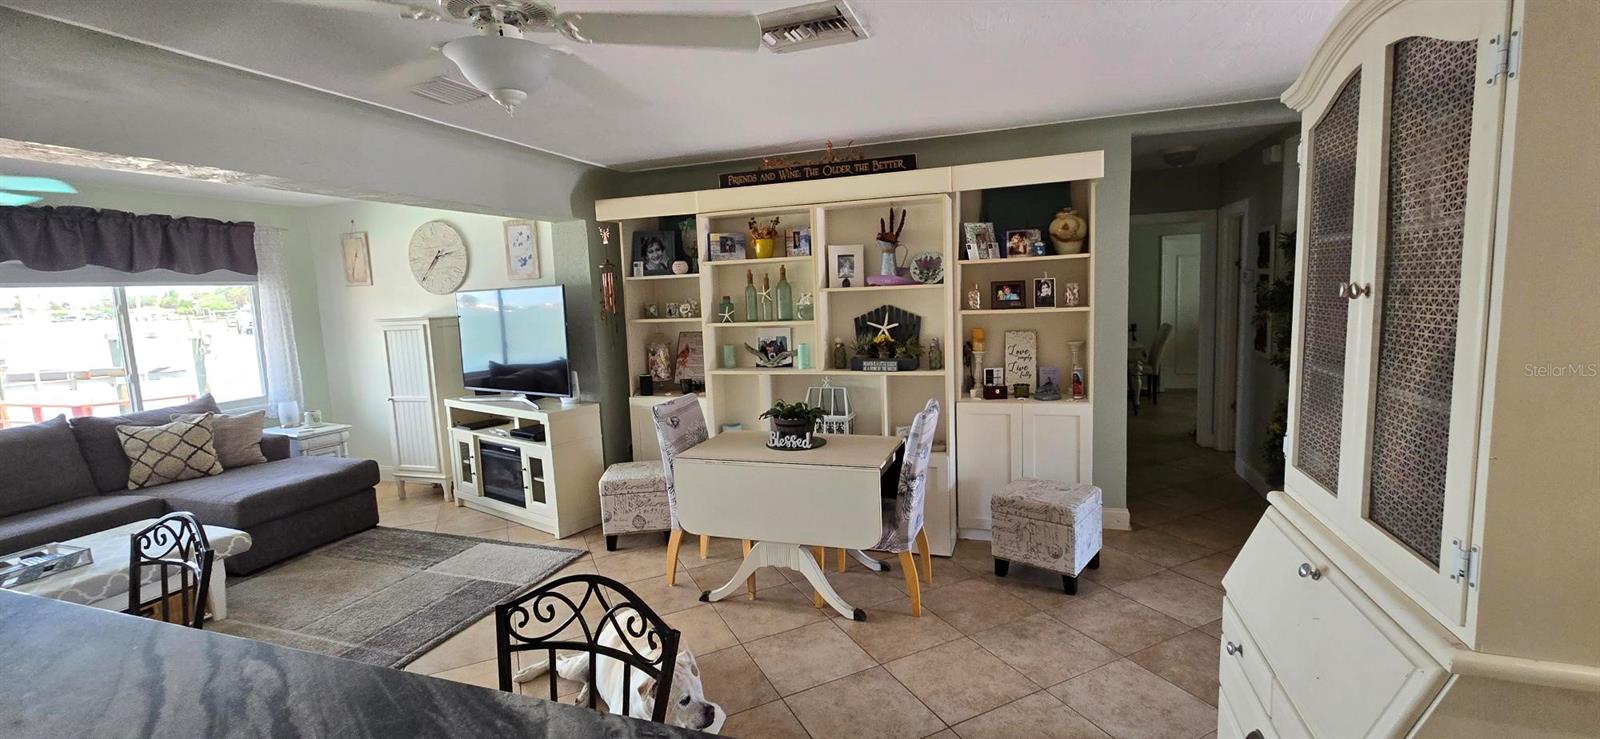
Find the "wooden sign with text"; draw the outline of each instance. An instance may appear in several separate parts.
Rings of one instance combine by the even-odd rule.
[[[823,179],[895,172],[911,171],[916,169],[916,155],[901,155],[899,156],[808,164],[792,165],[746,172],[722,174],[719,179],[721,188],[728,188]]]

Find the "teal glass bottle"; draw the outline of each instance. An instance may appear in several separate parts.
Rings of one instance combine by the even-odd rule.
[[[752,322],[759,320],[758,315],[759,309],[757,291],[754,285],[753,276],[753,270],[747,270],[747,285],[744,298],[745,306],[745,321]]]
[[[775,289],[776,293],[775,299],[776,303],[777,320],[786,321],[795,320],[792,288],[786,277],[786,267],[780,264],[780,278]]]

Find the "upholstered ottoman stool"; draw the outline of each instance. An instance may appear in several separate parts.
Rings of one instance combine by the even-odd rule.
[[[615,551],[618,535],[634,533],[670,531],[672,523],[665,479],[660,461],[644,461],[613,464],[603,474],[599,482],[602,528],[608,551]]]
[[[1005,577],[1012,561],[1061,574],[1065,594],[1077,594],[1077,574],[1085,568],[1098,568],[1102,537],[1102,493],[1097,486],[1024,478],[1009,483],[1004,491],[991,497],[992,549],[996,577]]]

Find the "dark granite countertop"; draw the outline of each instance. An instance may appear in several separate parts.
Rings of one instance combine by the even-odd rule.
[[[518,737],[692,737],[704,734],[400,671],[7,591],[0,591],[0,737]]]

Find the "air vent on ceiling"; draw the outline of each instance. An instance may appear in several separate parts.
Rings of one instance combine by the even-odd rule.
[[[484,97],[484,93],[470,86],[443,76],[439,76],[410,88],[412,92],[420,96],[445,104],[451,105],[469,102]]]
[[[845,0],[831,0],[762,14],[757,17],[761,25],[763,46],[776,53],[786,53],[866,39],[869,35]]]

